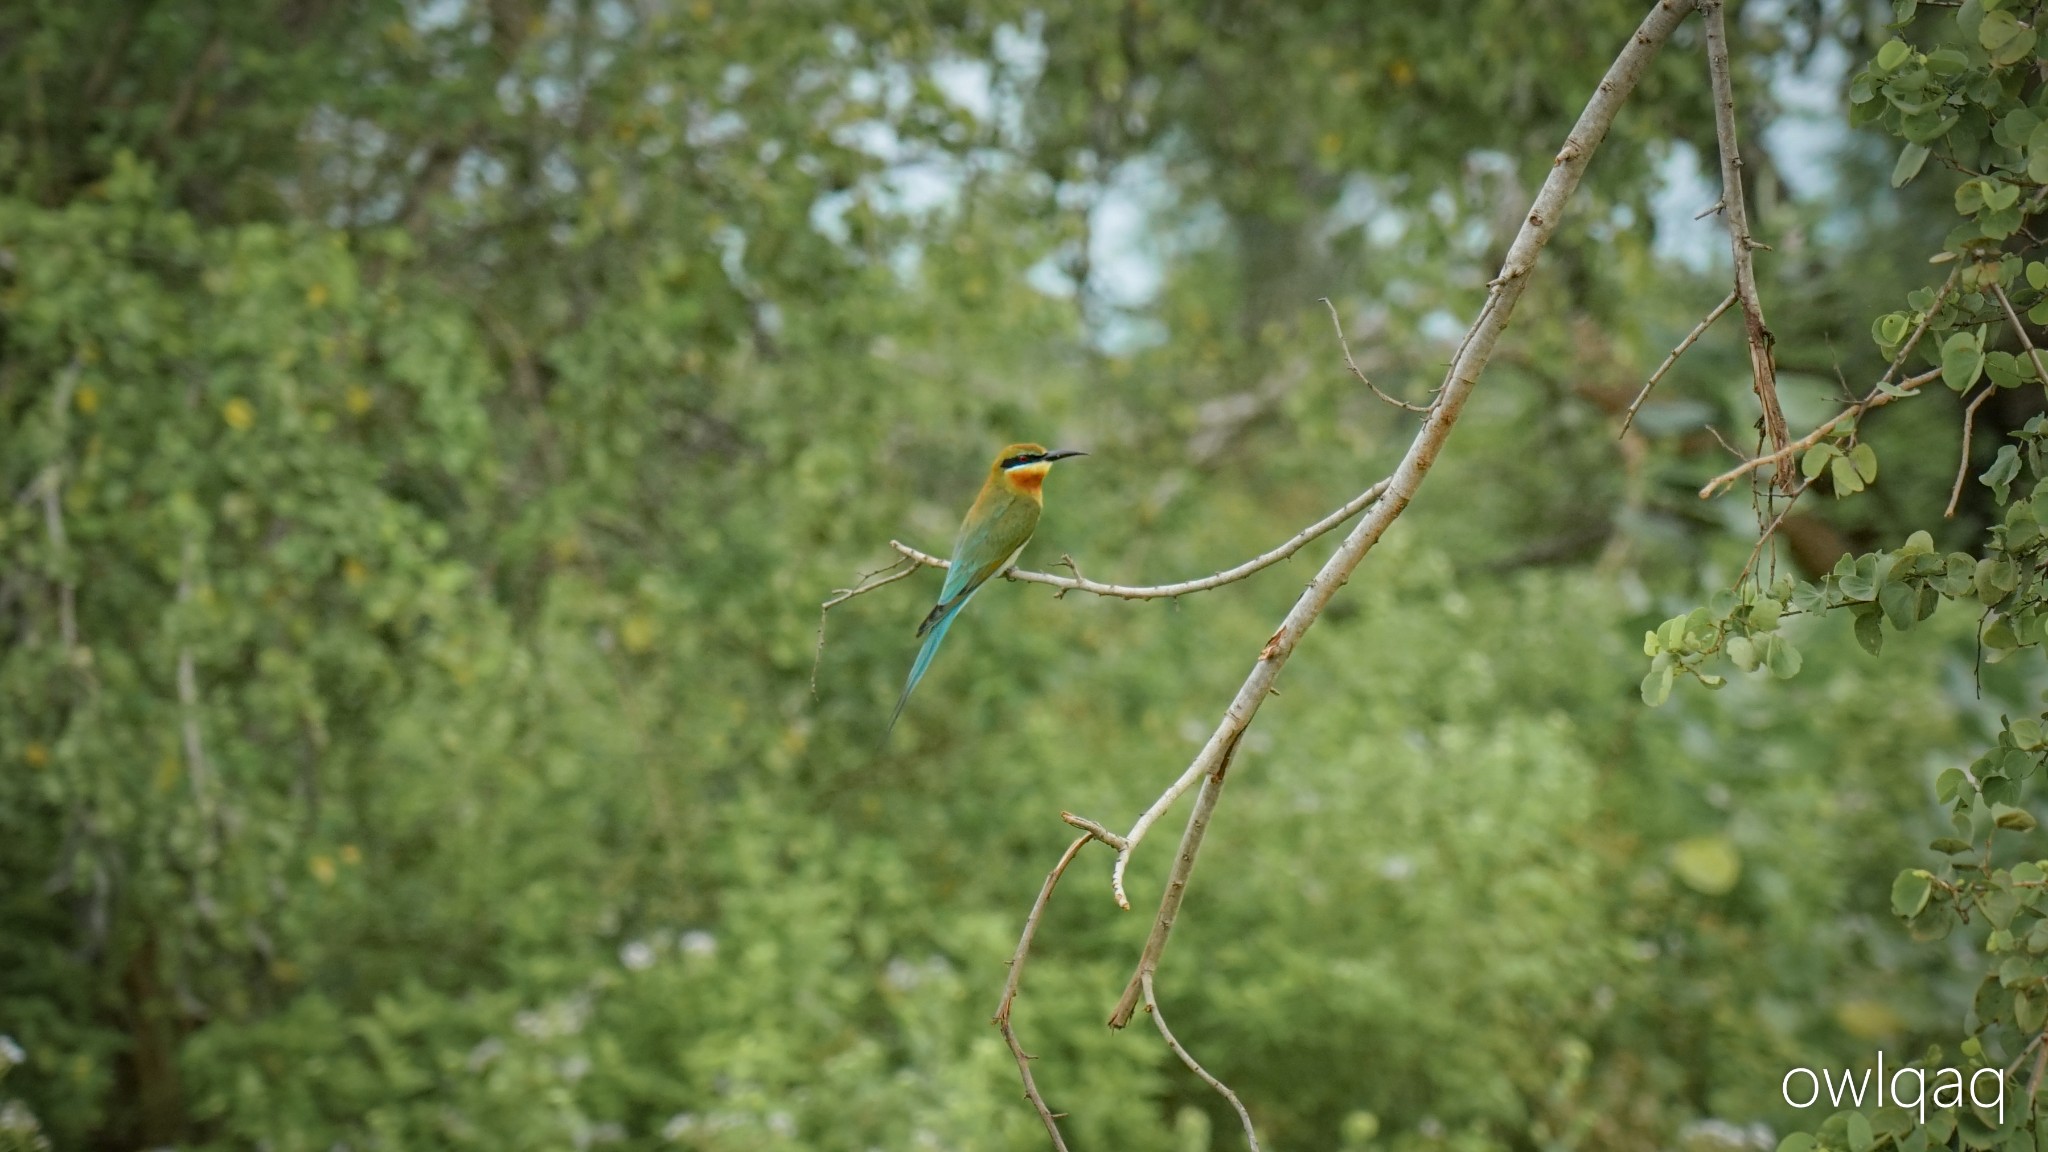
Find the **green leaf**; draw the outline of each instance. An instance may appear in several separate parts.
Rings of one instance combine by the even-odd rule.
[[[1981,372],[1983,359],[1981,344],[1975,333],[1958,331],[1952,334],[1944,341],[1941,351],[1941,370],[1944,383],[1955,392],[1963,392],[1976,382]]]
[[[1849,1144],[1850,1152],[1867,1152],[1875,1141],[1870,1123],[1860,1112],[1852,1111],[1847,1114],[1846,1127],[1846,1136]]]
[[[1808,479],[1816,478],[1827,466],[1830,461],[1841,455],[1840,449],[1830,442],[1823,442],[1808,449],[1802,458],[1801,469],[1803,475]]]
[[[1882,70],[1887,72],[1894,71],[1912,55],[1912,48],[1903,40],[1895,38],[1882,46],[1876,55],[1876,64]]]
[[[1650,707],[1659,707],[1668,698],[1674,679],[1674,669],[1672,665],[1667,664],[1660,668],[1653,668],[1643,679],[1640,690],[1643,702]]]
[[[1863,482],[1867,484],[1874,482],[1878,474],[1878,462],[1874,449],[1867,443],[1859,443],[1848,453],[1848,459]]]
[[[1994,822],[1998,828],[2025,833],[2031,831],[2037,826],[2036,818],[2029,812],[2023,809],[2006,807],[1997,811]]]
[[[2036,35],[2033,29],[2022,27],[2016,35],[1991,53],[1991,62],[1998,66],[2005,66],[2017,63],[2031,55],[2035,45]]]
[[[2019,474],[2020,464],[2017,446],[2005,445],[2000,448],[1998,455],[1993,464],[1980,478],[1980,482],[1992,489],[1998,502],[2003,505],[2008,499],[2010,484]]]
[[[1891,175],[1890,182],[1893,188],[1903,187],[1919,174],[1930,154],[1930,150],[1925,144],[1909,142],[1902,148]]]
[[[1901,872],[1895,879],[1891,892],[1891,908],[1896,915],[1903,919],[1911,919],[1927,906],[1933,890],[1933,878],[1931,873],[1921,869],[1912,869]]]
[[[1729,638],[1725,646],[1725,653],[1737,668],[1745,672],[1754,671],[1759,665],[1760,659],[1751,640],[1746,636],[1737,635]]]
[[[1780,679],[1788,679],[1796,675],[1802,665],[1802,657],[1790,641],[1781,634],[1772,634],[1767,640],[1764,657],[1764,662],[1773,676]]]
[[[1931,842],[1929,846],[1934,851],[1950,855],[1958,855],[1972,852],[1975,848],[1970,842],[1952,837],[1941,837]]]
[[[1862,491],[1865,486],[1864,480],[1848,457],[1839,457],[1831,461],[1829,470],[1833,488],[1837,498]]]
[[[1934,550],[1934,543],[1930,534],[1924,530],[1915,530],[1907,539],[1898,551],[1899,556],[1908,557],[1932,554]]]
[[[1986,14],[1978,28],[1978,42],[1988,51],[1996,51],[2018,36],[2022,29],[2018,20],[2011,13],[2003,11],[1993,11]]]
[[[1814,1137],[1810,1134],[1803,1132],[1794,1132],[1784,1137],[1777,1145],[1775,1152],[1815,1152],[1817,1145]]]
[[[1883,643],[1882,622],[1883,614],[1875,611],[1860,611],[1855,614],[1853,630],[1856,640],[1871,656],[1880,655]]]
[[[1942,771],[1936,778],[1936,791],[1938,800],[1945,805],[1951,805],[1963,794],[1969,778],[1961,769],[1951,767]]]

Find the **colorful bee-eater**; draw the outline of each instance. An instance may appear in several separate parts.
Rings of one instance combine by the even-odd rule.
[[[992,466],[979,495],[965,517],[955,542],[949,567],[938,601],[916,632],[924,640],[888,727],[892,729],[916,686],[925,673],[952,622],[987,580],[1011,568],[1031,537],[1042,513],[1042,484],[1054,461],[1086,454],[1075,450],[1048,450],[1039,445],[1027,443],[1005,447]]]

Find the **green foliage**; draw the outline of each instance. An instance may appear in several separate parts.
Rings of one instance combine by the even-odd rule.
[[[1038,1148],[1044,1140],[988,1019],[1020,921],[1076,810],[1116,823],[1174,774],[1305,575],[1302,567],[1173,605],[1096,602],[999,585],[977,600],[885,755],[872,751],[936,580],[908,580],[836,610],[812,695],[818,600],[902,540],[947,540],[990,445],[1022,437],[1085,443],[1095,454],[1054,480],[1032,563],[1070,552],[1095,576],[1208,573],[1282,540],[1392,464],[1413,429],[1344,372],[1316,297],[1332,294],[1374,379],[1414,398],[1441,373],[1443,317],[1469,315],[1511,219],[1642,5],[1477,1],[1372,13],[1344,4],[1054,6],[833,4],[155,4],[89,2],[0,14],[0,327],[0,1022],[27,1059],[1,1071],[0,1147],[59,1147]],[[1620,124],[1429,488],[1316,630],[1247,744],[1159,988],[1178,1033],[1245,1096],[1275,1146],[1414,1151],[1700,1147],[1713,1124],[1796,1123],[1773,1094],[1784,1067],[1940,1034],[1948,968],[1869,925],[1902,856],[1933,835],[1966,858],[2020,838],[2025,795],[1944,788],[1991,823],[1963,834],[1926,811],[1926,779],[1975,737],[1965,622],[1922,601],[1980,597],[2028,644],[2038,530],[2000,521],[2002,567],[1955,569],[1929,536],[1805,584],[1771,579],[1694,613],[1676,600],[1731,545],[1695,514],[1676,432],[1619,462],[1601,402],[1723,290],[1657,260],[1644,221],[1659,152],[1705,133],[1704,69],[1674,50]],[[1091,848],[1048,913],[1016,1012],[1039,1079],[1080,1147],[1193,1148],[1234,1139],[1235,1119],[1148,1034],[1101,1027],[1137,946]],[[1876,346],[1895,349],[1926,316],[1925,362],[2012,392],[2037,378],[2001,340],[1994,283],[2036,311],[2048,265],[1990,259],[1987,230],[2032,211],[2033,128],[2016,119],[1954,202],[1973,226],[1956,292],[1879,319]],[[1089,243],[1092,204],[1121,182],[1151,194],[1157,298],[1116,299]],[[1840,492],[1913,483],[1917,459],[1844,429],[1803,463]],[[1704,340],[1666,388],[1737,412],[1739,338]],[[1724,685],[1643,713],[1632,636],[1648,627],[1652,700],[1685,675]],[[1990,466],[1999,499],[2027,503],[2033,438]],[[1789,620],[1842,607],[1885,661],[1849,663],[1851,636]],[[1930,866],[1927,908],[2006,871]],[[1829,253],[1838,283],[1896,285],[1858,266],[1878,242]],[[1902,175],[1947,170],[1952,143],[1931,137]],[[1136,862],[1134,897],[1157,894],[1164,850]],[[1899,93],[1921,58],[1887,47]]]

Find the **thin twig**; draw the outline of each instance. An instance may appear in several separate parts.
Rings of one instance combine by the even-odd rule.
[[[1049,585],[1064,591],[1081,591],[1103,596],[1130,599],[1173,598],[1214,588],[1241,580],[1294,555],[1304,546],[1338,526],[1378,500],[1387,488],[1386,480],[1365,490],[1346,504],[1300,532],[1279,547],[1232,568],[1202,578],[1171,584],[1151,586],[1130,586],[1103,583],[1078,577],[1066,577],[1019,569],[1008,570],[1003,575],[1011,580]],[[892,539],[890,546],[907,559],[929,567],[948,568],[949,562]]]
[[[1955,516],[1969,471],[1974,418],[1978,409],[1996,390],[1996,384],[1987,382],[1986,386],[1966,408],[1957,473],[1949,500],[1944,513],[1944,518],[1951,519]]]
[[[1844,420],[1860,415],[1869,409],[1882,406],[1897,398],[1896,393],[1908,393],[1940,376],[1939,368],[1904,380],[1888,391],[1902,366],[1925,332],[1956,282],[1956,273],[1951,273],[1878,384],[1860,400],[1853,403],[1805,436],[1764,455],[1751,458],[1708,481],[1700,490],[1699,497],[1710,498],[1754,469],[1788,460],[1810,448]]]
[[[1638,393],[1627,409],[1618,437],[1627,434],[1641,406],[1656,385],[1678,360],[1708,329],[1723,314],[1736,303],[1737,295],[1732,292],[1710,312],[1679,342]]]
[[[1158,1005],[1152,984],[1152,976],[1148,973],[1142,977],[1142,991],[1145,1010],[1151,1014],[1158,1029],[1170,1048],[1188,1068],[1227,1100],[1238,1114],[1251,1152],[1260,1152],[1260,1147],[1252,1121],[1246,1108],[1235,1092],[1200,1065],[1171,1032]]]
[[[1722,0],[1699,0],[1712,89],[1723,186],[1721,199],[1734,263],[1734,291],[1742,306],[1751,361],[1753,386],[1759,399],[1765,434],[1774,450],[1783,449],[1790,437],[1777,393],[1772,334],[1766,325],[1755,279],[1753,253],[1757,246],[1751,235],[1742,183],[1743,163],[1739,154],[1732,79]],[[1779,458],[1773,483],[1781,491],[1789,492],[1795,483],[1796,468],[1789,458]]]
[[[2015,333],[2023,344],[2036,371],[2037,377],[2044,385],[2048,385],[2048,366],[2044,366],[2040,353],[2032,341],[2002,286],[1994,282],[1993,289],[2009,319]]]
[[[1026,1053],[1016,1035],[1011,1019],[1012,1007],[1020,986],[1022,972],[1041,917],[1058,882],[1067,868],[1085,845],[1097,837],[1090,831],[1076,838],[1068,847],[1046,878],[1026,920],[1018,945],[1009,963],[1009,971],[998,1008],[992,1019],[1001,1032],[1018,1065],[1026,1096],[1035,1107],[1058,1152],[1068,1152],[1057,1122],[1059,1116],[1052,1112],[1036,1085],[1029,1065],[1033,1057]]]
[[[1108,1022],[1112,1028],[1124,1028],[1140,1000],[1143,986],[1157,968],[1183,900],[1198,853],[1244,731],[1234,734],[1214,769],[1206,775],[1192,811],[1136,969]],[[1112,878],[1116,896],[1122,907],[1129,908],[1123,889],[1123,868],[1133,844],[1127,843],[1120,851]]]
[[[1813,484],[1813,478],[1806,478],[1788,495],[1784,506],[1761,532],[1744,567],[1735,584],[1739,588],[1751,575],[1764,548],[1787,517],[1798,500]]]
[[[824,648],[827,616],[831,609],[853,598],[912,575],[919,566],[906,558],[881,569],[860,575],[854,587],[835,590],[833,596],[822,603],[813,666],[810,679],[810,691],[813,698],[817,698],[817,678]],[[894,572],[884,579],[873,580],[884,572]]]
[[[1338,312],[1333,302],[1326,296],[1320,299],[1328,308],[1347,366],[1355,377],[1384,402],[1412,413],[1422,414],[1428,411],[1428,406],[1410,404],[1388,395],[1371,382],[1355,362],[1343,332]]]

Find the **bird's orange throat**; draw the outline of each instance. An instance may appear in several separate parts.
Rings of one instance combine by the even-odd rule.
[[[1050,469],[1050,463],[1042,463],[1007,469],[1003,474],[1006,482],[1018,491],[1042,499],[1041,491],[1044,480]]]

